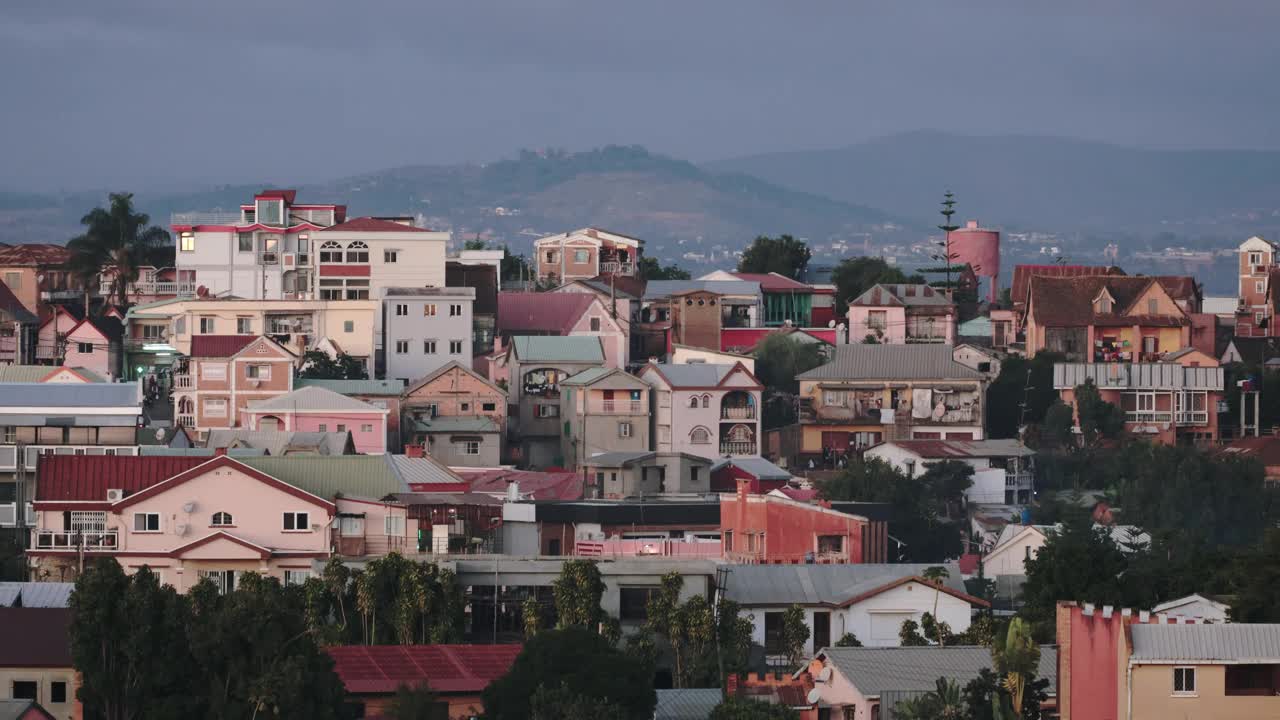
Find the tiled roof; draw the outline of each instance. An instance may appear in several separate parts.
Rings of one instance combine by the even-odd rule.
[[[0,607],[49,608],[66,608],[75,583],[63,582],[0,582]]]
[[[1133,661],[1167,661],[1197,663],[1231,662],[1280,663],[1280,624],[1179,624],[1175,625],[1134,623],[1131,627],[1133,644]]]
[[[835,346],[831,362],[796,376],[801,380],[885,380],[908,379],[931,380],[935,379],[954,380],[967,379],[976,380],[984,378],[982,374],[955,361],[952,347],[948,345],[884,344],[852,344]]]
[[[320,387],[343,395],[354,396],[399,396],[404,389],[402,384],[394,380],[380,380],[372,379],[358,380],[297,378],[294,382],[295,389],[300,389],[306,387]]]
[[[771,565],[767,564],[735,566],[726,594],[728,598],[743,605],[762,606],[768,605],[789,606],[793,604],[812,605],[822,604],[838,605],[903,580],[922,576],[927,569],[940,564],[853,564]],[[951,574],[943,583],[944,590],[954,593],[965,593],[959,568],[953,563],[942,564]]]
[[[652,280],[647,283],[644,294],[644,300],[662,300],[678,293],[693,291],[704,291],[724,295],[747,296],[756,296],[761,293],[760,283],[742,280]]]
[[[589,293],[555,293],[501,292],[498,297],[497,328],[500,333],[548,332],[567,335],[590,307],[597,302],[597,297]]]
[[[1197,284],[1193,276],[1156,276],[1154,277],[1174,300],[1194,300],[1199,293]]]
[[[522,363],[541,362],[601,363],[605,361],[601,339],[597,336],[517,336],[512,338],[512,343],[516,356]]]
[[[714,710],[723,700],[722,690],[718,688],[681,688],[679,689],[656,689],[657,702],[654,712],[654,720],[705,720],[711,716]]]
[[[318,232],[342,231],[351,232],[428,232],[427,230],[403,224],[397,222],[370,217],[359,217],[323,229]]]
[[[10,288],[2,281],[0,281],[0,312],[6,312],[11,315],[14,321],[26,323],[38,323],[38,317],[25,307],[12,292]]]
[[[946,295],[925,284],[876,284],[848,304],[852,305],[874,307],[894,306],[915,307],[932,307],[945,308],[954,305]]]
[[[1081,327],[1091,325],[1110,325],[1127,327],[1137,325],[1181,326],[1189,324],[1189,320],[1181,313],[1154,316],[1134,314],[1126,314],[1130,307],[1150,285],[1159,281],[1150,277],[1102,276],[1063,278],[1036,276],[1031,279],[1029,293],[1032,315],[1041,326],[1068,327]],[[1105,289],[1115,301],[1112,313],[1095,313],[1093,302]]]
[[[915,646],[911,647],[830,647],[822,651],[832,665],[865,697],[882,697],[891,691],[934,691],[939,676],[956,680],[962,687],[992,665],[990,648],[982,646]],[[1040,662],[1036,677],[1050,679],[1050,692],[1056,692],[1057,668],[1057,648],[1053,646],[1041,646]]]
[[[245,410],[253,412],[274,412],[319,411],[350,412],[383,412],[383,410],[358,399],[346,396],[322,387],[308,386],[268,399],[249,402]]]
[[[1011,298],[1015,304],[1025,303],[1030,286],[1031,278],[1035,276],[1046,277],[1082,277],[1106,275],[1125,275],[1119,268],[1107,266],[1054,265],[1015,265],[1011,288]]]
[[[763,291],[776,293],[781,292],[812,292],[813,288],[809,285],[773,272],[769,273],[751,273],[733,272],[732,275],[740,280],[758,283]]]
[[[415,685],[425,681],[430,689],[437,693],[479,693],[492,681],[506,674],[522,649],[521,645],[441,645],[414,645],[336,646],[325,649],[334,660],[334,670],[350,694],[394,694],[401,685]]]
[[[242,350],[259,336],[253,335],[194,335],[191,340],[191,349],[190,356],[197,358],[225,358],[233,356]]]
[[[4,638],[4,642],[0,642],[0,668],[72,668],[69,631],[71,620],[71,611],[63,608],[16,608],[0,607],[0,638]]]
[[[810,502],[819,496],[819,490],[812,488],[804,488],[782,487],[775,491],[793,500],[804,502]]]
[[[70,261],[70,252],[65,246],[41,243],[28,243],[4,247],[0,247],[0,266],[31,266],[60,265]]]

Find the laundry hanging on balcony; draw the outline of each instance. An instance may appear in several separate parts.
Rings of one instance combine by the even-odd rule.
[[[932,410],[932,390],[928,389],[912,389],[912,417],[918,419],[926,419],[930,417]]]

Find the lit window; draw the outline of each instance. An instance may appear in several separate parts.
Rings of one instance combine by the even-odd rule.
[[[194,252],[194,234],[191,232],[181,232],[179,240],[179,249],[183,252]]]
[[[437,315],[437,305],[428,303],[423,305],[423,312],[424,316],[433,317]]]

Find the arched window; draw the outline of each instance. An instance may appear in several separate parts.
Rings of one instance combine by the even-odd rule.
[[[709,394],[704,394],[701,401],[702,403],[702,408],[709,408],[710,404],[711,398]]]
[[[232,515],[229,513],[220,511],[213,513],[211,525],[214,526],[234,526]]]
[[[699,400],[697,396],[690,397],[689,408],[697,408]]]
[[[353,241],[347,246],[346,259],[346,263],[369,263],[369,258],[368,245],[361,241]]]
[[[694,444],[709,444],[711,441],[711,436],[710,431],[703,427],[699,426],[694,428],[690,434],[690,441]]]
[[[324,263],[341,263],[343,260],[342,246],[338,243],[334,241],[327,241],[321,245],[319,255],[319,262]]]

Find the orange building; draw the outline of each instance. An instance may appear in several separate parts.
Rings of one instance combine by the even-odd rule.
[[[887,528],[885,523],[874,523],[866,517],[833,510],[829,503],[811,504],[773,495],[757,495],[750,492],[751,480],[738,480],[737,493],[721,495],[720,520],[724,558],[731,562],[771,564],[782,563],[855,563],[884,562],[887,551]]]

